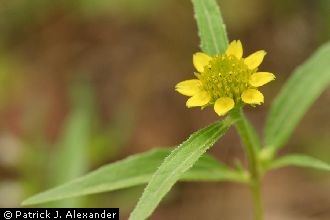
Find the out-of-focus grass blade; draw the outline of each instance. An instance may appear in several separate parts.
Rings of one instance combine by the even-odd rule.
[[[318,159],[314,158],[310,156],[299,154],[291,154],[293,155],[289,155],[278,158],[280,159],[275,159],[269,166],[270,169],[275,169],[287,166],[291,166],[304,167],[317,169],[321,170],[330,171],[330,165],[327,163]]]
[[[92,106],[92,92],[89,84],[85,83],[77,83],[71,89],[72,109],[65,122],[61,134],[59,142],[57,144],[57,148],[58,152],[53,156],[54,164],[51,177],[52,177],[51,183],[55,185],[62,184],[79,176],[86,172],[88,168],[88,147],[90,142]],[[59,207],[80,207],[82,204],[82,200],[78,197],[77,199],[67,200],[56,203],[54,206]]]
[[[197,22],[199,34],[201,41],[201,50],[210,55],[213,55],[221,53],[225,51],[228,45],[228,40],[225,25],[222,18],[221,13],[217,4],[216,0],[192,0],[194,8],[195,16]]]
[[[303,64],[298,68],[294,72],[290,79],[285,84],[273,103],[267,119],[265,131],[265,145],[275,150],[283,146],[300,120],[312,104],[327,87],[330,82],[330,67],[329,63],[330,59],[330,43],[324,45]]]
[[[31,205],[74,197],[122,189],[147,183],[164,159],[172,151],[169,149],[155,149],[148,152],[131,156],[123,160],[110,164],[104,166],[86,175],[65,184],[41,193],[29,198],[23,202],[23,205]],[[208,155],[204,155],[199,159],[195,165],[179,179],[183,181],[230,181],[243,182],[247,181],[246,177],[243,173],[230,169],[216,161],[215,159]]]
[[[157,170],[152,177],[144,191],[137,205],[131,214],[129,220],[142,220],[148,218],[166,194],[185,172],[190,169],[203,154],[227,131],[232,122],[227,119],[223,121],[215,123],[194,133],[184,142],[175,149],[171,153],[164,161]]]

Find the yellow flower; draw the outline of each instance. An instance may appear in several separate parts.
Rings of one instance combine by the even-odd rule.
[[[186,103],[188,108],[197,106],[204,107],[211,105],[213,105],[216,113],[220,116],[224,115],[237,105],[243,103],[252,105],[264,103],[264,96],[257,88],[275,79],[274,73],[266,72],[257,72],[259,66],[262,62],[266,52],[263,50],[258,51],[243,59],[243,50],[241,42],[238,40],[236,41],[232,41],[224,54],[220,54],[213,56],[200,52],[193,54],[193,62],[194,66],[198,72],[195,74],[197,78],[183,81],[176,85],[176,91],[182,94],[190,97]]]

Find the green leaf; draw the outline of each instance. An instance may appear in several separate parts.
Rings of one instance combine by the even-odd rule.
[[[156,171],[164,159],[172,151],[169,149],[155,149],[148,152],[131,156],[123,160],[110,164],[104,166],[86,175],[67,183],[52,189],[46,191],[29,198],[22,203],[24,205],[31,205],[58,200],[80,196],[122,189],[147,183],[151,178],[152,174]],[[203,155],[193,167],[181,177],[181,181],[227,181],[246,182],[246,177],[243,173],[232,170],[221,164],[210,156]]]
[[[275,169],[287,166],[291,166],[304,167],[318,169],[328,171],[330,171],[330,166],[329,164],[318,159],[314,158],[310,156],[299,154],[294,154],[290,155],[284,156],[271,162],[269,166],[270,169]]]
[[[213,55],[225,52],[228,45],[228,40],[225,26],[223,22],[222,16],[216,1],[214,0],[192,0],[193,6],[194,6],[195,18],[197,22],[200,37],[201,41],[201,50],[210,55]]]
[[[330,42],[324,45],[312,56],[305,63],[295,70],[292,76],[283,87],[281,91],[272,104],[271,109],[266,122],[265,139],[266,147],[269,147],[275,150],[279,149],[286,142],[296,126],[306,112],[312,104],[328,86],[330,82],[330,67],[329,63],[330,57]]]
[[[65,122],[58,142],[56,143],[57,147],[57,152],[52,157],[53,161],[50,172],[51,182],[52,185],[59,185],[77,177],[85,173],[88,168],[88,159],[86,155],[88,155],[87,151],[90,143],[91,126],[93,107],[93,94],[92,89],[88,82],[79,82],[72,86],[71,91],[72,109]],[[62,201],[53,205],[57,207],[81,207],[84,201],[80,198],[78,199],[68,200]]]
[[[227,119],[221,122],[217,122],[192,134],[189,138],[175,149],[171,153],[160,166],[152,177],[137,205],[131,214],[129,220],[140,220],[145,219],[150,216],[161,200],[172,187],[186,171],[193,166],[193,165],[205,152],[209,148],[226,132],[232,122]]]

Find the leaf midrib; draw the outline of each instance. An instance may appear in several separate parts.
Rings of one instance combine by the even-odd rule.
[[[201,6],[202,4],[203,11],[206,16],[208,27],[209,31],[210,31],[213,43],[217,52],[219,52],[220,51],[217,42],[213,27],[210,17],[205,6],[204,1],[201,1]]]

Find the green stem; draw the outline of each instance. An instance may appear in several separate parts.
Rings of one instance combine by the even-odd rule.
[[[258,159],[258,154],[260,147],[260,143],[257,135],[255,130],[246,118],[243,112],[241,107],[237,108],[232,110],[231,117],[236,121],[235,125],[238,132],[242,140],[244,147],[245,153],[246,151],[249,166],[249,170],[251,178],[250,181],[250,188],[253,198],[254,207],[255,213],[255,220],[263,220],[263,211],[261,197],[261,169],[260,163]]]
[[[252,193],[254,205],[255,215],[255,219],[258,220],[262,220],[263,218],[263,209],[262,205],[261,190],[261,182],[260,177],[257,181],[256,179],[255,182],[251,184],[250,188]]]

